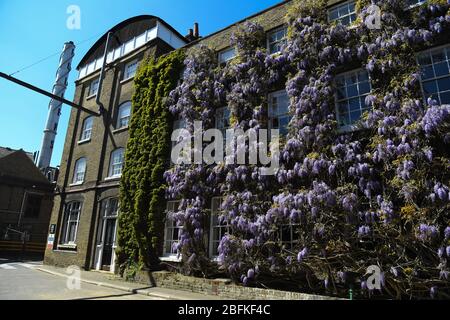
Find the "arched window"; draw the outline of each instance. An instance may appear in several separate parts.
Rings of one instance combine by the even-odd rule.
[[[80,142],[81,141],[87,141],[91,139],[92,133],[93,121],[94,119],[92,115],[84,120],[83,125]]]
[[[124,162],[124,148],[120,148],[115,150],[111,153],[111,155],[108,178],[114,178],[119,177],[121,176]]]
[[[65,205],[64,213],[63,226],[62,224],[60,243],[64,245],[65,244],[72,245],[76,243],[77,233],[80,218],[81,208],[81,202],[76,201],[74,202],[70,202]]]
[[[119,108],[117,121],[117,125],[116,129],[125,128],[123,127],[128,127],[131,113],[131,102],[128,101],[128,102],[123,103]]]
[[[75,164],[74,171],[73,183],[76,184],[80,184],[84,182],[86,170],[86,158],[83,157],[83,158],[78,159]]]

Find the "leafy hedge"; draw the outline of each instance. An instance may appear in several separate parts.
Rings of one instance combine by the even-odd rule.
[[[161,251],[164,227],[163,223],[165,204],[164,196],[166,187],[163,175],[169,164],[170,140],[172,129],[172,116],[164,102],[172,89],[176,86],[182,67],[184,52],[179,50],[155,60],[151,59],[142,64],[135,78],[135,91],[132,101],[132,115],[130,123],[130,136],[127,146],[125,157],[125,165],[121,180],[120,193],[121,214],[119,218],[118,237],[118,259],[122,272],[127,268],[152,268],[158,264],[158,257]]]

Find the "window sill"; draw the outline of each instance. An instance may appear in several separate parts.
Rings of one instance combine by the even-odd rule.
[[[119,176],[106,177],[104,180],[106,181],[110,181],[119,180],[121,179],[121,175]]]
[[[73,251],[77,249],[77,245],[75,244],[59,244],[61,245],[57,245],[57,249],[61,251]]]
[[[129,130],[129,126],[124,127],[120,128],[119,128],[112,131],[114,135],[115,134],[116,134]]]
[[[175,262],[180,263],[182,261],[181,257],[179,257],[175,255],[170,255],[172,256],[164,256],[159,258],[161,261],[166,262]]]
[[[98,94],[93,94],[89,96],[86,98],[86,100],[90,100],[96,97],[97,95]]]
[[[270,57],[274,58],[278,57],[282,55],[282,52],[280,51],[276,51],[278,52],[274,52],[272,53],[268,52]]]
[[[75,183],[69,184],[69,188],[70,187],[80,186],[83,185],[84,182],[78,182],[80,183]]]
[[[424,2],[418,3],[412,5],[406,6],[404,10],[407,11],[421,6],[427,2],[425,0]]]
[[[209,259],[214,263],[219,263],[219,257],[218,256],[214,256]]]
[[[134,80],[135,77],[134,76],[129,78],[128,78],[120,81],[120,85],[121,83],[122,85],[127,83],[133,80]]]
[[[78,145],[80,145],[88,143],[91,141],[91,138],[87,139],[78,141]]]
[[[361,129],[361,127],[359,127],[356,125],[346,125],[348,126],[343,126],[338,128],[337,130],[338,134],[350,133],[353,132],[360,131]]]

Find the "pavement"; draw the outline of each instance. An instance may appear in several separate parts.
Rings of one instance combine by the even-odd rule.
[[[95,271],[87,271],[81,270],[81,282],[91,284],[107,288],[110,288],[145,296],[167,300],[222,300],[220,297],[207,295],[185,291],[171,289],[158,287],[151,287],[137,283],[125,281],[120,277],[109,272]],[[37,268],[37,270],[61,277],[67,278],[68,276],[66,269],[53,266],[43,265]]]
[[[110,273],[80,270],[79,276],[79,286],[74,285],[73,273],[64,268],[43,265],[42,261],[30,260],[23,261],[12,258],[0,258],[0,300],[218,300],[218,297],[164,288],[153,287],[126,281]]]

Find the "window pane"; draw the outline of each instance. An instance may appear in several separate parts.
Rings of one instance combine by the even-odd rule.
[[[359,72],[358,75],[358,81],[360,82],[369,81],[369,77],[367,72],[363,71],[365,72]]]
[[[450,49],[449,47],[439,49],[422,53],[418,57],[419,64],[433,62],[433,64],[429,66],[421,68],[422,72],[421,77],[424,94],[424,98],[426,99],[430,97],[438,102],[442,104],[449,103],[450,81],[449,58],[448,54]]]
[[[125,149],[121,148],[114,151],[111,156],[111,160],[109,176],[112,177],[116,177],[121,175],[122,173],[123,164],[124,160],[124,150]]]
[[[357,99],[353,99],[349,100],[349,108],[350,112],[357,110],[359,111],[360,109],[360,102],[359,98],[355,98]]]
[[[132,103],[129,102],[125,103],[119,107],[118,118],[117,128],[123,128],[128,126],[129,124],[130,117],[131,111],[131,104]]]
[[[450,90],[450,77],[447,77],[445,78],[440,79],[436,82],[438,82],[438,85],[439,91],[445,91]]]
[[[338,9],[339,13],[339,17],[342,17],[348,14],[349,12],[349,10],[348,5],[344,5],[342,6]]]
[[[433,63],[436,63],[441,62],[446,60],[446,56],[444,50],[440,50],[438,51],[433,53],[432,55]]]
[[[425,95],[428,96],[432,94],[437,92],[437,88],[436,83],[433,79],[432,81],[428,81],[423,83],[423,87]]]
[[[353,97],[358,95],[358,92],[357,85],[351,85],[347,87],[347,93],[348,97]]]
[[[449,71],[448,64],[445,60],[444,62],[441,62],[434,65],[435,73],[436,77],[447,75],[449,74]]]
[[[337,19],[338,17],[338,10],[336,9],[332,9],[334,10],[330,10],[329,13],[329,20],[332,21]]]
[[[340,113],[339,116],[339,125],[341,126],[345,126],[350,124],[349,120],[349,116],[348,113]]]
[[[361,112],[359,111],[354,111],[356,112],[351,112],[350,115],[350,122],[353,123],[357,122],[360,118],[361,116]]]
[[[440,96],[441,104],[450,104],[450,91],[446,91],[448,92],[441,93]]]
[[[425,54],[423,54],[419,55],[418,60],[419,64],[423,66],[424,65],[428,65],[432,64],[431,58],[429,54],[427,53]]]
[[[364,82],[359,84],[359,92],[360,96],[362,94],[369,93],[370,91],[370,84],[368,82]]]
[[[135,76],[137,69],[138,63],[136,62],[132,62],[126,66],[125,71],[124,80],[129,79]]]
[[[219,63],[224,63],[232,59],[236,56],[236,52],[234,47],[225,50],[219,53]]]
[[[345,101],[338,104],[338,109],[339,113],[344,113],[348,112],[348,103],[349,102]]]
[[[350,18],[351,17],[347,16],[341,19],[340,18],[340,22],[344,25],[346,25],[350,24]]]
[[[74,183],[81,183],[85,180],[84,179],[86,168],[86,160],[85,158],[81,158],[75,163],[74,178]]]
[[[341,100],[346,98],[347,97],[346,94],[345,86],[343,89],[342,87],[337,89],[337,96],[338,100]]]
[[[336,77],[336,84],[344,84],[343,88],[338,87],[336,93],[338,101],[337,108],[337,118],[340,126],[349,125],[359,120],[363,111],[369,109],[365,104],[365,98],[371,90],[371,87],[368,74],[366,71],[358,71],[342,75]],[[345,89],[346,94],[343,93]]]
[[[280,134],[286,135],[288,131],[288,125],[290,121],[289,110],[289,98],[286,92],[282,91],[283,92],[272,93],[269,97],[269,117],[270,129],[280,129]]]

